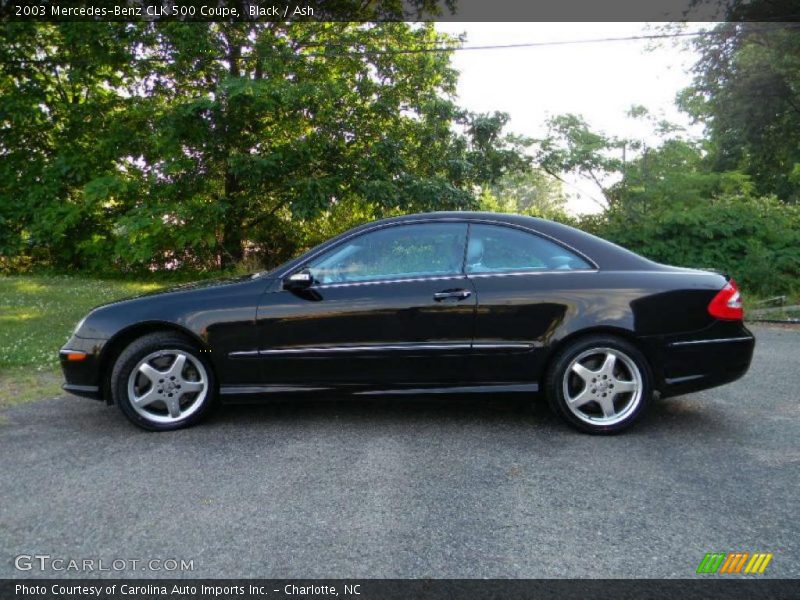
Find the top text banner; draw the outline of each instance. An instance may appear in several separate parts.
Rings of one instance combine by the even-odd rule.
[[[648,21],[655,22],[678,21],[800,21],[800,9],[796,0],[779,0],[758,3],[760,7],[752,8],[746,0],[320,0],[298,1],[272,0],[200,0],[0,0],[0,20],[7,22],[20,21],[225,21],[229,22],[343,21],[369,22],[376,21],[540,22],[545,21],[586,22]]]

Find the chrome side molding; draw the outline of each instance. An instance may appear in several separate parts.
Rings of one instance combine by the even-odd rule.
[[[464,351],[473,349],[480,350],[530,350],[537,345],[532,342],[512,342],[508,343],[496,342],[479,342],[473,343],[457,342],[455,343],[420,343],[398,344],[381,344],[330,346],[294,348],[276,348],[229,352],[229,358],[254,358],[262,356],[335,354],[340,353],[381,352],[416,352],[421,351],[430,352],[454,350]]]
[[[679,341],[670,343],[669,346],[672,347],[716,343],[727,343],[749,341],[753,340],[755,338],[748,336],[741,336],[743,337],[722,338],[702,340]]]

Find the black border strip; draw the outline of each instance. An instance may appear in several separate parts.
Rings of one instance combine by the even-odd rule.
[[[772,600],[794,599],[800,596],[800,580],[782,579],[731,578],[716,575],[684,580],[617,579],[567,580],[473,580],[469,579],[387,580],[362,579],[296,580],[274,579],[161,579],[139,580],[109,579],[57,579],[0,580],[0,596],[5,600],[84,600],[102,598],[106,600],[133,600],[156,598],[215,600],[225,599],[260,600],[271,598],[282,600],[296,599],[387,600],[425,600],[467,598],[478,600],[485,599],[523,600],[618,599],[637,598],[686,600],[716,598],[735,600],[741,598],[768,598]],[[65,593],[82,587],[89,588],[85,593]],[[183,588],[188,593],[172,593],[173,588]],[[42,589],[44,594],[30,593],[34,588]],[[20,586],[27,586],[28,593],[23,593]]]
[[[374,0],[367,2],[360,0],[0,0],[0,21],[177,21],[354,21],[358,22],[389,21],[511,22],[618,22],[719,21],[723,20],[792,22],[800,20],[800,5],[792,2],[768,2],[752,8],[745,0]]]

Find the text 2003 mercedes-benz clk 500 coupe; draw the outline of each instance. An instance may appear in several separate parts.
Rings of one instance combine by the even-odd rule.
[[[82,320],[60,353],[68,391],[117,404],[128,419],[146,429],[169,430],[194,424],[216,403],[277,393],[344,391],[357,394],[496,391],[544,391],[553,410],[576,428],[593,433],[613,433],[630,425],[644,412],[655,392],[665,397],[735,381],[749,369],[755,339],[744,326],[740,296],[734,281],[714,272],[660,265],[598,238],[562,224],[516,215],[457,212],[405,216],[367,224],[338,236],[270,272],[189,286],[97,307]]]

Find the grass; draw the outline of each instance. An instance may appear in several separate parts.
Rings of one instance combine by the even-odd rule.
[[[0,370],[0,408],[20,403],[28,402],[45,398],[53,398],[62,393],[61,388],[62,379],[61,374],[57,367],[51,367],[41,370],[33,370],[27,366],[16,366]]]
[[[796,308],[800,303],[800,292],[794,291],[786,294],[782,294],[784,300],[782,305],[769,302],[766,301],[778,295],[768,296],[760,296],[752,294],[743,293],[745,313],[745,319],[750,320],[768,319],[778,321],[796,319],[800,318],[800,311]]]
[[[750,320],[757,320],[764,319],[778,321],[796,320],[800,318],[800,309],[787,307],[779,307],[767,310],[763,309],[754,312],[750,312],[746,317]]]
[[[0,276],[0,407],[41,398],[59,395],[61,378],[58,362],[58,350],[68,338],[79,320],[94,306],[115,300],[165,287],[165,282],[104,280],[72,276]]]

